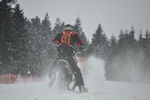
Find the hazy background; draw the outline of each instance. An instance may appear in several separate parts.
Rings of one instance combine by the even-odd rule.
[[[106,80],[126,81],[135,82],[145,82],[150,83],[150,31],[147,30],[150,25],[147,23],[150,23],[148,18],[150,18],[148,8],[150,3],[147,1],[109,1],[100,1],[92,0],[91,2],[86,0],[79,1],[63,0],[59,1],[57,0],[53,1],[49,0],[39,1],[33,0],[19,1],[19,5],[18,2],[10,3],[15,0],[1,0],[0,3],[0,67],[0,74],[12,74],[30,76],[42,77],[43,73],[45,74],[48,70],[52,70],[51,64],[54,62],[57,55],[56,45],[54,45],[51,41],[58,32],[63,31],[64,23],[59,22],[59,20],[56,21],[57,17],[66,23],[75,24],[74,31],[78,33],[83,41],[86,49],[82,51],[80,56],[84,57],[87,59],[93,56],[103,60],[105,62],[98,63],[97,59],[92,60],[92,65],[97,69],[96,65],[104,65],[104,72]],[[113,34],[120,36],[113,36],[108,39],[108,37]],[[95,70],[91,71],[96,74],[93,77],[99,76],[95,72]],[[143,31],[142,34],[138,35],[140,30]],[[48,11],[49,16],[45,15]],[[80,26],[80,18],[82,24]],[[91,40],[90,43],[87,39]],[[85,31],[86,37],[84,34]]]
[[[24,15],[28,17],[28,18],[32,18],[36,16],[39,16],[40,18],[44,18],[46,11],[49,14],[52,24],[54,24],[57,17],[60,17],[61,21],[63,21],[70,24],[74,24],[77,17],[80,17],[82,22],[83,30],[85,33],[88,39],[91,39],[92,35],[95,31],[99,23],[102,24],[103,30],[109,38],[112,34],[117,35],[118,35],[121,29],[123,30],[130,29],[131,26],[135,26],[134,27],[136,31],[140,31],[140,30],[144,31],[148,29],[150,30],[150,22],[149,24],[150,18],[150,8],[149,3],[150,5],[150,0],[18,0],[24,12]]]

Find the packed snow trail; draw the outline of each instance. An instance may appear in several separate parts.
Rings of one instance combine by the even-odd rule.
[[[66,91],[60,91],[54,88],[51,88],[47,86],[48,82],[32,83],[20,84],[2,85],[1,83],[0,88],[0,100],[150,100],[150,85],[142,84],[132,84],[128,83],[112,82],[105,81],[103,86],[98,88],[97,90],[91,90],[90,88],[88,93],[82,93]]]
[[[100,60],[93,57],[91,59],[90,57],[87,61],[88,66],[86,75],[84,76],[85,80],[85,84],[89,91],[88,93],[83,93],[67,91],[61,91],[55,87],[50,88],[48,85],[49,81],[47,80],[41,82],[35,83],[30,83],[32,82],[26,83],[6,84],[0,84],[0,100],[150,100],[150,84],[140,84],[124,82],[117,82],[105,81],[104,72],[103,68],[104,62],[101,60]]]

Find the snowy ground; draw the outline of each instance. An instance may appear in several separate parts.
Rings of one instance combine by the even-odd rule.
[[[77,92],[64,91],[60,91],[54,88],[49,88],[47,82],[33,83],[20,84],[4,85],[0,85],[0,100],[150,100],[150,85],[138,84],[123,83],[115,82],[111,82],[105,81],[103,86],[99,87],[96,88],[98,89],[89,89],[89,92],[87,93],[83,93],[81,94]]]
[[[103,62],[101,61],[97,61],[97,60],[92,58],[89,62],[89,66],[91,64],[90,61],[97,65],[99,65],[98,66],[90,67],[88,71],[89,72],[87,76],[85,78],[86,87],[90,90],[89,91],[88,93],[82,93],[66,91],[61,91],[59,90],[55,87],[52,88],[48,87],[48,80],[36,83],[26,83],[6,84],[0,84],[0,100],[150,100],[150,84],[141,84],[133,83],[121,82],[117,82],[105,81],[105,79],[103,75],[104,74],[102,68],[97,67],[99,66],[103,66]]]

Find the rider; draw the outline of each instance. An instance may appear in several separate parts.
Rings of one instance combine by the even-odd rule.
[[[80,70],[76,62],[73,57],[74,55],[74,50],[73,48],[75,47],[75,43],[79,48],[79,49],[83,48],[83,44],[84,45],[77,33],[73,32],[73,26],[69,24],[68,24],[64,26],[64,32],[61,32],[58,34],[56,36],[52,41],[57,45],[59,45],[57,49],[58,49],[58,55],[59,59],[63,58],[63,59],[67,60],[70,65],[75,77],[76,82],[75,85],[76,86],[78,86],[81,93],[82,92],[86,92],[89,90],[85,88],[83,78]]]

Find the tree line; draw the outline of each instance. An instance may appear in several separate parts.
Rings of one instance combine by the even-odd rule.
[[[57,54],[56,49],[53,43],[52,44],[52,40],[55,36],[55,35],[63,30],[65,23],[66,22],[61,22],[59,18],[57,18],[54,26],[52,29],[52,25],[50,21],[48,13],[46,13],[44,19],[41,20],[38,16],[34,18],[29,19],[25,17],[22,9],[21,9],[19,4],[14,0],[3,0],[1,1],[0,2],[0,51],[0,74],[9,74],[7,73],[26,75],[39,76],[46,70],[50,63],[52,63],[54,59]],[[85,35],[82,29],[81,25],[80,18],[77,18],[75,22],[74,29],[74,31],[78,33],[81,37],[85,43],[86,46],[88,42]]]
[[[0,61],[0,74],[8,74],[8,73],[25,75],[36,76],[41,76],[48,68],[49,64],[51,64],[57,55],[57,51],[55,46],[51,41],[57,33],[62,32],[65,22],[63,22],[58,18],[57,18],[53,28],[49,16],[47,12],[42,20],[37,16],[34,18],[29,19],[25,17],[23,11],[18,3],[14,0],[1,0],[0,3]],[[102,58],[105,62],[105,75],[108,80],[118,80],[129,81],[137,79],[138,80],[144,81],[148,80],[150,69],[150,33],[148,30],[143,33],[139,33],[139,37],[135,38],[136,31],[133,26],[131,29],[126,31],[121,30],[119,36],[113,36],[109,39],[106,35],[102,28],[101,24],[99,24],[96,30],[93,34],[91,42],[88,41],[83,29],[80,18],[76,18],[74,26],[74,31],[78,33],[81,37],[85,44],[86,50],[82,52],[82,56],[88,57],[94,55],[99,58]]]
[[[141,30],[139,33],[136,33],[134,27],[131,27],[131,29],[125,31],[121,30],[119,35],[118,37],[114,36],[111,36],[111,38],[109,40],[106,36],[102,28],[101,24],[99,24],[97,29],[95,33],[93,35],[92,41],[89,45],[88,54],[93,55],[94,55],[103,59],[104,59],[105,63],[105,75],[107,80],[127,81],[138,82],[150,82],[149,78],[150,74],[150,33],[147,29],[143,34]],[[136,39],[135,34],[137,34],[139,34],[137,38]]]

